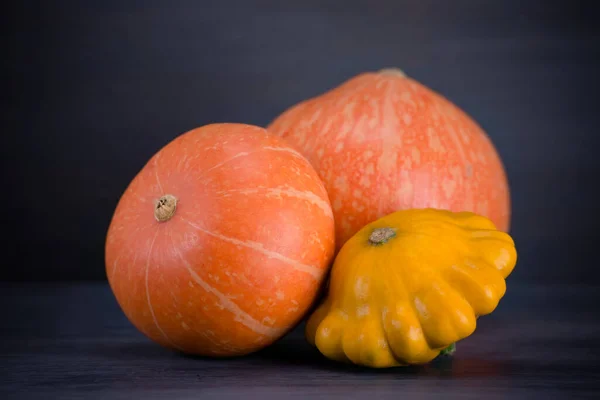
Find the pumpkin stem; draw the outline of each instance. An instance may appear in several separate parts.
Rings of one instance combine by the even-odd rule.
[[[373,245],[381,245],[387,242],[392,238],[396,236],[396,231],[392,228],[387,227],[385,228],[380,228],[374,229],[369,238],[369,242]]]
[[[401,70],[397,68],[385,68],[378,71],[379,75],[380,74],[392,76],[401,77],[406,77],[406,74]]]
[[[170,194],[166,194],[159,199],[156,203],[154,213],[155,219],[159,222],[164,222],[169,220],[175,213],[177,202],[178,201],[176,197]]]

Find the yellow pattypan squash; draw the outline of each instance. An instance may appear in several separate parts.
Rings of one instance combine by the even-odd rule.
[[[412,209],[395,212],[367,225],[346,242],[335,259],[326,297],[309,318],[306,327],[306,338],[325,356],[334,360],[377,368],[427,363],[460,340],[472,334],[475,330],[477,317],[491,313],[495,309],[506,290],[505,279],[514,268],[517,257],[514,241],[507,233],[499,231],[489,219],[469,212],[455,212],[433,209]]]

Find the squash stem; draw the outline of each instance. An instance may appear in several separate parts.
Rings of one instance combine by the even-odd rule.
[[[384,68],[380,70],[377,73],[390,76],[401,77],[406,77],[406,75],[401,69],[397,68]]]
[[[386,243],[392,238],[396,236],[395,229],[386,227],[387,228],[380,228],[374,229],[369,237],[369,243],[373,245],[381,245]]]
[[[456,343],[453,343],[447,347],[440,352],[439,356],[441,357],[445,356],[449,356],[455,353],[456,349]]]

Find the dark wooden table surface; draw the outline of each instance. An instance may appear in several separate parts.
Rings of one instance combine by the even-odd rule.
[[[600,328],[596,309],[600,303],[600,287],[518,285],[509,283],[509,290],[495,313],[480,320],[476,333],[458,345],[457,353],[451,358],[438,360],[425,367],[372,370],[339,365],[325,360],[304,341],[300,327],[271,347],[251,356],[230,360],[218,360],[184,357],[155,345],[135,330],[123,316],[106,284],[59,284],[51,285],[1,284],[0,291],[3,312],[0,346],[0,399],[207,399],[366,398],[423,399],[434,398],[513,399],[600,398],[600,354],[599,350]]]

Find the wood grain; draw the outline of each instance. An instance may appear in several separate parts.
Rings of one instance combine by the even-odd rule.
[[[597,398],[600,394],[599,346],[600,326],[595,308],[600,299],[600,287],[568,286],[534,286],[514,285],[509,282],[508,292],[495,313],[481,319],[476,333],[459,344],[453,358],[439,359],[426,366],[376,371],[329,362],[307,344],[302,335],[302,326],[271,347],[248,357],[224,360],[185,357],[157,346],[136,331],[123,316],[106,284],[0,285],[0,298],[4,313],[0,345],[0,399],[224,399],[353,398],[360,399],[413,398],[522,399]]]

